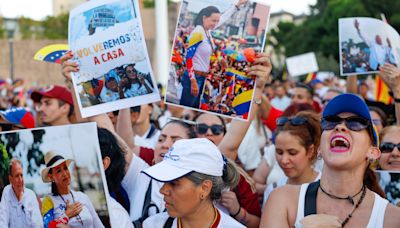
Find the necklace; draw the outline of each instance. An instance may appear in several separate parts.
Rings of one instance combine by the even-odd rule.
[[[366,193],[366,189],[365,184],[362,189],[362,194],[360,198],[355,206],[351,212],[342,223],[342,227],[344,227],[352,217],[354,212],[355,212],[355,211],[360,205],[365,197]]]
[[[354,205],[354,201],[353,199],[362,192],[363,192],[365,188],[364,184],[363,186],[359,192],[352,196],[342,197],[336,196],[327,192],[323,189],[321,185],[319,185],[319,187],[323,193],[330,197],[330,198],[342,200],[347,200],[353,205]]]
[[[214,207],[214,212],[215,216],[214,219],[209,227],[212,228],[217,228],[219,224],[221,217],[221,216],[218,210]],[[182,220],[179,216],[178,218],[178,222],[177,226],[178,228],[182,228]]]
[[[76,216],[77,220],[82,224],[82,227],[84,225],[82,220],[79,214],[77,215]],[[67,207],[67,204],[62,195],[60,193],[59,196],[60,196],[62,200],[65,204]],[[73,203],[75,203],[74,194],[73,196],[72,192],[69,192],[69,194],[71,194],[73,201]]]

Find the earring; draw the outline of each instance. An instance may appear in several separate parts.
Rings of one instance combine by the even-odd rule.
[[[318,160],[322,160],[322,154],[318,153],[317,158]]]
[[[375,159],[370,157],[367,158],[367,159],[369,163],[373,164],[374,162],[375,164]]]
[[[200,196],[201,201],[202,200],[204,199],[204,195],[202,193]]]

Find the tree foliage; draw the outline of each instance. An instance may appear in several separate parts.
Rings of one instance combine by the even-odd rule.
[[[400,31],[400,16],[398,13],[400,10],[400,1],[384,0],[380,1],[372,0],[318,0],[314,6],[311,6],[311,13],[302,24],[296,26],[292,23],[284,22],[279,23],[277,29],[271,31],[271,38],[274,37],[275,43],[269,39],[278,54],[282,49],[287,57],[308,52],[317,52],[320,68],[337,72],[338,71],[339,51],[338,28],[338,19],[348,17],[372,17],[380,19],[380,14],[384,13],[389,23],[398,31]],[[336,63],[335,69],[329,69],[335,65],[331,63],[334,59]]]
[[[68,25],[69,15],[67,14],[63,14],[56,17],[52,16],[48,16],[42,23],[43,31],[40,32],[40,36],[41,38],[52,39],[67,39],[68,37]]]

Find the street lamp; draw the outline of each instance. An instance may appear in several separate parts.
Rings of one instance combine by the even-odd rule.
[[[13,84],[14,78],[14,60],[13,41],[14,35],[17,25],[17,19],[11,18],[4,20],[4,24],[7,31],[9,47],[10,54],[9,52],[10,64],[10,78]]]

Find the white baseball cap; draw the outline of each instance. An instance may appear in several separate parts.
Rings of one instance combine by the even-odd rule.
[[[209,140],[204,138],[197,138],[193,139],[182,139],[175,142],[164,157],[163,161],[142,171],[143,173],[156,180],[162,182],[169,182],[180,178],[193,171],[212,176],[222,176],[223,172],[224,160],[221,153],[215,144]]]

